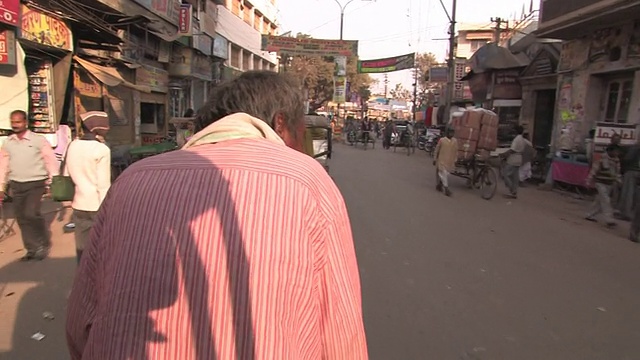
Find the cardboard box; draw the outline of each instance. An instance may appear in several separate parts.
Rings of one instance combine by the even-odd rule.
[[[458,139],[458,160],[467,160],[471,159],[475,155],[477,148],[477,141],[469,140],[464,140]]]
[[[481,121],[481,125],[484,126],[490,126],[495,127],[497,128],[499,124],[499,120],[498,116],[494,112],[487,110],[483,110],[483,115]]]
[[[465,111],[464,115],[461,119],[460,124],[461,127],[470,128],[478,130],[480,129],[483,115],[483,110],[473,110]]]
[[[498,133],[498,128],[488,125],[483,125],[480,131],[479,135],[478,144],[478,148],[486,150],[492,151],[496,150],[498,143],[497,137]]]
[[[472,128],[466,127],[459,127],[455,129],[455,137],[460,140],[468,140],[477,141],[480,137],[480,131],[481,130]]]

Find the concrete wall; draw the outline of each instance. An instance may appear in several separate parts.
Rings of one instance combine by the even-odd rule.
[[[593,35],[567,43],[563,49],[563,63],[560,67],[560,73],[558,79],[558,97],[554,130],[554,145],[559,145],[561,131],[565,130],[574,148],[580,148],[590,129],[594,128],[597,122],[601,122],[606,103],[606,97],[608,77],[624,74],[632,74],[635,78],[632,99],[629,110],[628,123],[640,124],[640,56],[629,56],[629,46],[633,32],[633,23],[629,22],[621,27],[612,29],[611,34],[605,41],[609,49],[617,47],[621,49],[620,60],[610,62],[609,51],[599,57],[593,56],[594,48],[598,48],[603,41],[593,42]],[[562,66],[568,62],[569,66]]]

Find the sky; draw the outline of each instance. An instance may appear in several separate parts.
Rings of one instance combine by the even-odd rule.
[[[415,52],[420,53],[433,52],[439,60],[444,62],[448,49],[448,40],[435,40],[448,38],[449,20],[439,0],[353,0],[346,6],[344,22],[344,40],[359,40],[359,56],[361,60],[389,57]],[[339,38],[340,22],[340,8],[337,1],[344,6],[349,0],[277,0],[280,34],[290,31],[295,36],[298,32],[308,34],[315,38],[334,39]],[[519,18],[524,7],[529,10],[530,0],[494,0],[490,1],[470,0],[458,0],[457,22],[490,25],[492,17],[513,18],[514,14]],[[389,90],[399,82],[409,88],[413,82],[411,70],[389,73]],[[373,75],[381,82],[376,91],[383,92],[382,75]],[[452,0],[441,0],[451,14]],[[539,8],[539,0],[534,0],[534,8]]]

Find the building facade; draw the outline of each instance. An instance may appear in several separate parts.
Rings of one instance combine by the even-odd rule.
[[[543,0],[541,4],[541,14],[538,36],[563,40],[558,70],[557,97],[554,126],[553,145],[555,149],[580,150],[589,131],[599,126],[607,125],[620,128],[637,126],[640,118],[640,1],[610,0],[578,0],[574,1],[556,0]],[[627,136],[634,136],[635,132],[625,132],[625,142]]]
[[[277,10],[275,0],[225,0],[218,8],[218,33],[227,40],[228,60],[223,69],[223,78],[228,79],[236,76],[239,72],[251,70],[277,70],[277,58],[275,54],[268,53],[261,50],[262,34],[278,35]]]

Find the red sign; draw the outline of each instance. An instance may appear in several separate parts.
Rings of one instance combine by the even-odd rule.
[[[19,18],[20,0],[0,0],[0,22],[5,23],[11,25],[17,25]]]
[[[0,64],[7,65],[16,65],[15,33],[11,30],[0,31]]]
[[[193,32],[192,13],[193,9],[191,4],[181,4],[179,15],[179,33],[184,36],[191,36]]]

